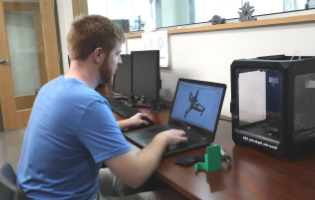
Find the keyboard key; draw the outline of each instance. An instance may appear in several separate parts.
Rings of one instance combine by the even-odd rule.
[[[182,146],[186,146],[188,144],[195,144],[200,142],[201,141],[195,138],[190,135],[186,134],[187,139],[187,143],[180,143],[177,145]],[[157,134],[164,131],[169,130],[171,129],[168,127],[162,126],[159,126],[149,129],[149,131],[155,134]]]
[[[112,110],[116,112],[126,118],[129,118],[133,116],[138,113],[140,113],[140,111],[129,106],[125,104],[125,103],[115,99],[111,97],[105,96],[104,97],[108,102],[110,105]]]

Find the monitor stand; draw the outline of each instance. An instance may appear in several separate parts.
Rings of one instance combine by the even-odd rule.
[[[150,101],[146,100],[144,96],[140,96],[142,97],[138,98],[136,103],[131,106],[134,107],[146,107],[151,109],[151,112],[160,112],[161,110],[161,106],[159,102],[157,101],[152,100]]]
[[[132,95],[128,98],[127,103],[129,104],[133,104],[137,103],[138,98],[137,100],[134,95]]]
[[[120,100],[127,100],[127,102],[128,104],[132,104],[136,103],[136,99],[135,99],[134,95],[129,96],[131,97],[122,96],[116,97],[113,99]]]
[[[148,104],[151,103],[147,100],[146,100],[144,96],[142,96],[136,99],[135,100],[135,104],[132,105],[132,107],[145,107],[149,108],[152,107]]]

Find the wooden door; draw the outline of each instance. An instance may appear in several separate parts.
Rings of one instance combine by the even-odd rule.
[[[0,102],[2,114],[3,129],[6,130],[14,129],[26,126],[28,121],[35,98],[35,89],[38,89],[46,83],[60,75],[60,71],[56,31],[53,4],[53,0],[0,0],[0,60],[0,83]]]

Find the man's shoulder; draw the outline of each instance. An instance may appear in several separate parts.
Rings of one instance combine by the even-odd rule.
[[[94,102],[98,102],[106,104],[104,97],[103,97],[96,91],[88,87],[88,86],[81,82],[75,79],[65,79],[61,76],[51,81],[42,87],[38,93],[40,98],[44,96],[45,99],[49,98],[50,99],[54,99],[58,101],[69,102],[74,102],[84,104],[87,106],[93,103]]]
[[[105,98],[103,97],[96,91],[87,87],[86,87],[81,91],[77,90],[77,95],[79,95],[82,101],[90,99],[88,100],[90,100],[94,102],[97,101],[103,103],[105,103]]]

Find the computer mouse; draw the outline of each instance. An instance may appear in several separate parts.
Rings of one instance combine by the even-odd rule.
[[[143,117],[142,120],[146,121],[150,124],[148,125],[153,125],[155,123],[153,121],[145,117]]]

